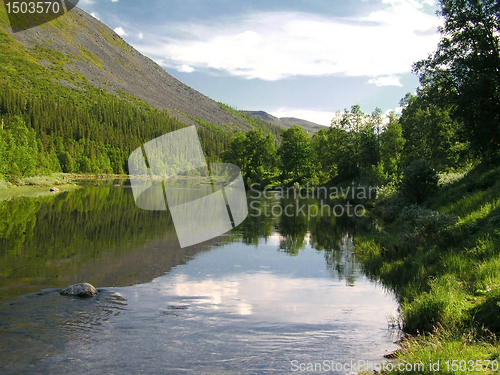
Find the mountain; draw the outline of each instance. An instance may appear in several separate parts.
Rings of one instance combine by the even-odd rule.
[[[2,22],[4,29],[27,50],[43,48],[61,52],[69,58],[64,68],[83,76],[89,84],[117,95],[124,92],[161,110],[167,109],[169,114],[188,124],[194,124],[193,118],[199,118],[214,124],[233,125],[246,131],[250,127],[244,120],[233,115],[220,104],[182,83],[173,77],[152,60],[142,55],[102,22],[77,7],[63,16],[42,26],[14,33]],[[38,63],[42,65],[48,70],[52,69],[54,64],[51,60],[39,59]],[[76,90],[81,89],[82,85],[58,79],[59,84],[68,85]]]
[[[0,155],[0,175],[11,178],[48,172],[95,173],[127,173],[127,160],[130,152],[153,138],[188,125],[196,125],[203,149],[210,160],[219,160],[235,132],[260,128],[266,134],[279,134],[281,129],[217,102],[178,81],[157,64],[137,51],[106,25],[78,8],[40,26],[18,31],[10,26],[4,0],[0,0],[0,86]]]
[[[295,125],[298,125],[302,127],[312,136],[316,132],[321,129],[327,128],[325,126],[321,125],[305,120],[292,117],[286,117],[278,118],[264,111],[240,111],[243,113],[265,122],[271,124],[278,126],[282,128],[289,128]]]

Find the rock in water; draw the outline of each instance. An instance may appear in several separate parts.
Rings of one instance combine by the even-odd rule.
[[[52,192],[59,192],[59,189],[55,187],[54,187],[49,190]]]
[[[64,289],[59,293],[62,295],[74,296],[83,297],[91,297],[97,294],[97,291],[95,287],[88,283],[81,283],[77,284],[71,285]]]

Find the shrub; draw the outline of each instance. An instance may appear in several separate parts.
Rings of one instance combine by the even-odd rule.
[[[413,162],[405,169],[401,187],[401,191],[404,198],[411,203],[421,203],[434,192],[436,191],[439,179],[436,171],[425,161],[421,160],[417,160]]]
[[[406,204],[406,200],[399,194],[393,196],[388,198],[384,203],[381,214],[382,218],[385,222],[390,223],[394,221],[402,211]]]
[[[36,177],[31,177],[25,178],[22,180],[24,185],[41,186],[49,186],[61,184],[64,183],[62,179],[58,177],[42,176],[34,176]]]
[[[423,208],[416,205],[412,205],[403,208],[398,219],[400,226],[402,229],[398,236],[398,241],[403,249],[409,250],[413,249],[421,245],[427,239],[433,236],[436,237],[440,236],[445,231],[450,229],[457,221],[457,217],[449,214],[439,214],[438,212]]]
[[[4,180],[0,178],[0,190],[7,189],[12,187],[12,184],[7,181]]]

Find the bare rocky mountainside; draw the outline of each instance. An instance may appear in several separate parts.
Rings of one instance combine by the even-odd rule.
[[[250,128],[244,119],[233,115],[220,104],[177,80],[152,60],[144,56],[127,43],[105,24],[78,8],[74,8],[72,11],[59,18],[41,26],[13,33],[10,27],[5,28],[12,37],[28,49],[40,47],[62,52],[71,62],[64,67],[85,77],[88,83],[117,95],[128,94],[162,110],[168,110],[169,114],[188,124],[194,124],[193,117],[215,124],[230,124],[243,130]],[[58,83],[78,89],[78,84],[59,79]],[[39,63],[50,70],[52,62],[41,59]]]

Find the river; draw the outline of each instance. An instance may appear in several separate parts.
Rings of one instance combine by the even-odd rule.
[[[0,202],[0,373],[100,374],[107,373],[139,374],[287,374],[315,368],[327,373],[349,374],[365,364],[373,365],[385,362],[383,355],[396,348],[397,333],[388,323],[397,316],[397,304],[393,295],[365,276],[354,255],[357,234],[370,229],[369,223],[355,218],[327,216],[315,217],[255,214],[252,210],[245,222],[229,233],[201,244],[180,249],[169,212],[146,211],[136,208],[130,187],[109,182],[97,186],[87,183],[80,189],[51,196],[17,198]],[[92,283],[101,291],[96,298],[82,299],[60,296],[57,290],[71,284],[84,281]],[[279,198],[262,198],[252,206],[296,204]]]

